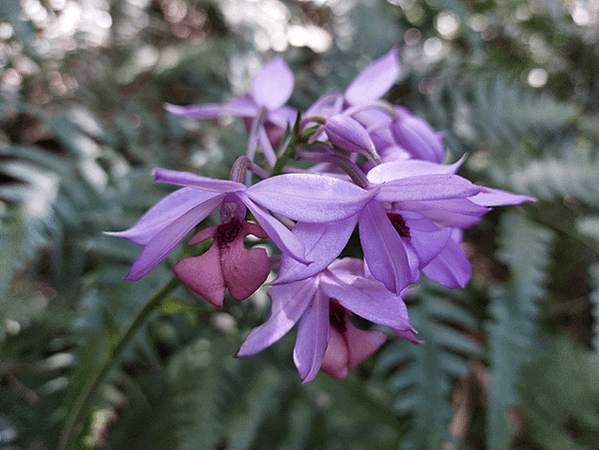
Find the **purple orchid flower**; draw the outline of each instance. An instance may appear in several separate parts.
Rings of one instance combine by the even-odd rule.
[[[406,306],[401,297],[388,291],[383,284],[366,276],[362,261],[354,258],[344,258],[333,263],[326,269],[314,276],[307,279],[273,287],[268,292],[272,302],[270,318],[262,325],[252,330],[239,350],[237,356],[252,355],[275,343],[299,321],[299,325],[294,352],[294,361],[303,383],[312,381],[320,369],[336,377],[342,377],[380,347],[387,337],[380,331],[364,331],[356,328],[347,320],[350,312],[374,323],[388,327],[404,338],[416,343],[422,343],[414,337],[415,330],[410,324]]]
[[[264,64],[252,79],[251,93],[247,95],[233,99],[229,102],[224,104],[207,104],[186,106],[166,105],[166,109],[173,114],[198,119],[211,119],[229,115],[236,115],[249,119],[257,120],[256,138],[262,147],[265,156],[270,166],[274,166],[276,157],[273,147],[279,144],[287,126],[295,121],[297,114],[295,110],[285,105],[291,95],[294,85],[294,77],[291,70],[280,56]],[[248,157],[253,161],[255,146],[248,146]],[[247,122],[248,130],[251,122]]]
[[[478,186],[455,174],[462,161],[449,165],[441,165],[419,160],[408,160],[380,164],[367,173],[367,180],[379,190],[375,197],[356,214],[334,224],[297,223],[292,232],[305,244],[306,258],[314,261],[310,266],[302,265],[283,255],[278,276],[274,283],[286,283],[310,277],[324,268],[339,255],[347,243],[357,223],[365,261],[373,277],[380,281],[391,291],[398,294],[410,284],[418,281],[420,270],[428,266],[427,273],[434,268],[439,271],[438,279],[449,287],[463,286],[470,276],[470,265],[459,245],[452,236],[454,228],[466,228],[477,222],[492,206],[523,203],[534,198]]]
[[[262,228],[281,250],[304,264],[308,264],[303,244],[289,229],[271,215],[269,211],[290,219],[313,223],[343,220],[355,213],[377,193],[372,190],[365,190],[347,181],[316,174],[286,174],[265,179],[249,187],[236,181],[212,179],[189,173],[156,168],[153,172],[156,181],[184,186],[163,199],[146,212],[134,226],[122,232],[112,232],[106,234],[124,238],[145,247],[130,269],[125,279],[138,280],[164,259],[195,226],[224,204],[234,203],[248,208]]]
[[[267,239],[268,235],[259,225],[245,221],[246,208],[235,195],[228,195],[224,200],[221,209],[221,217],[223,221],[221,225],[209,227],[198,232],[189,240],[189,245],[194,245],[209,238],[214,238],[214,242],[208,251],[198,256],[181,259],[173,266],[173,271],[177,278],[193,291],[197,293],[216,306],[222,306],[227,287],[232,297],[237,300],[244,300],[254,293],[266,280],[270,272],[270,261],[264,248],[245,249],[244,239],[248,234],[252,234],[262,239]]]

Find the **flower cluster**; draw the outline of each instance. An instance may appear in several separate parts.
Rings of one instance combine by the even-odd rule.
[[[303,382],[311,381],[319,370],[340,378],[381,346],[388,335],[379,329],[363,330],[351,323],[352,314],[384,327],[412,342],[418,343],[402,298],[408,286],[418,281],[421,274],[450,288],[465,287],[472,269],[460,244],[463,229],[476,223],[493,206],[523,203],[534,199],[477,185],[456,174],[461,162],[442,164],[445,154],[441,133],[403,107],[380,100],[397,79],[400,69],[395,47],[363,70],[343,92],[324,96],[303,113],[286,106],[294,86],[293,73],[281,58],[275,58],[263,66],[252,79],[251,93],[226,103],[183,106],[166,105],[172,114],[205,120],[231,114],[243,116],[249,132],[247,154],[236,161],[229,180],[217,180],[186,172],[157,169],[153,172],[156,181],[183,186],[150,208],[131,229],[109,234],[128,239],[144,248],[125,278],[137,281],[162,261],[192,229],[219,208],[222,224],[202,229],[191,238],[189,246],[212,237],[212,246],[202,255],[181,259],[174,267],[174,273],[187,287],[215,305],[222,306],[226,288],[235,300],[247,299],[265,282],[272,269],[277,271],[268,293],[272,301],[270,318],[250,333],[236,355],[251,355],[273,344],[298,323],[293,359]],[[271,239],[282,253],[276,269],[263,248],[245,248],[244,239],[248,234]],[[363,258],[339,257],[357,226]],[[291,165],[294,160],[308,160],[314,164],[306,171]],[[257,164],[257,150],[261,150],[263,165]],[[257,223],[246,221],[248,209]]]

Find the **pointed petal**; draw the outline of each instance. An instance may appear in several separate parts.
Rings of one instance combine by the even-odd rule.
[[[313,223],[320,222],[329,222],[346,219],[361,210],[376,193],[376,190],[365,190],[350,182],[328,176],[303,173],[305,174],[286,174],[268,178],[248,188],[247,194],[252,200],[273,212],[294,220]]]
[[[375,184],[379,184],[390,181],[405,178],[415,177],[424,175],[455,174],[464,160],[464,157],[453,164],[449,165],[436,164],[432,162],[419,160],[401,160],[386,162],[375,167],[368,172],[367,177],[370,182]]]
[[[257,205],[246,195],[248,194],[244,192],[239,194],[240,198],[251,212],[264,230],[281,251],[301,262],[307,264],[310,262],[305,257],[305,249],[303,243],[287,228],[278,220],[271,215],[258,205]]]
[[[427,277],[436,282],[440,283],[449,288],[462,288],[466,286],[471,276],[471,266],[461,246],[451,238],[442,251],[426,266],[422,270]]]
[[[407,201],[401,202],[400,209],[417,212],[436,222],[445,226],[465,228],[469,227],[480,221],[480,218],[490,210],[490,208],[478,205],[466,198],[457,198],[453,199],[421,202],[419,201]]]
[[[445,149],[441,134],[435,131],[429,123],[419,117],[414,116],[410,113],[405,113],[400,115],[399,119],[393,122],[390,128],[396,142],[416,158],[433,162],[438,164],[443,160]]]
[[[320,283],[321,289],[328,297],[336,299],[343,307],[357,315],[374,323],[393,328],[412,328],[409,321],[407,308],[401,297],[391,292],[379,281],[362,277],[356,278],[347,283],[342,274],[331,271],[331,275],[322,275]]]
[[[398,234],[387,217],[384,208],[379,202],[374,201],[369,203],[360,216],[359,225],[360,242],[364,253],[364,257],[373,276],[380,281],[391,291],[398,294],[409,284],[417,280],[417,267],[411,267],[409,258]]]
[[[218,307],[222,306],[225,292],[225,283],[221,269],[220,260],[220,255],[216,242],[204,253],[196,257],[185,258],[178,261],[173,268],[174,273],[178,279],[190,289],[203,297],[208,301]]]
[[[424,175],[421,176],[399,179],[387,182],[381,185],[379,193],[377,195],[377,200],[393,202],[402,201],[419,201],[438,200],[469,197],[481,192],[483,188],[472,183],[468,180],[457,175]]]
[[[294,361],[303,384],[313,380],[320,368],[329,340],[329,299],[324,294],[317,290],[314,298],[300,319],[293,356]]]
[[[227,180],[214,179],[187,172],[174,171],[166,169],[157,168],[152,171],[156,182],[163,182],[178,185],[193,187],[206,191],[218,192],[218,193],[242,191],[247,190],[246,186],[235,181]]]
[[[158,233],[179,217],[195,207],[219,195],[218,193],[200,191],[193,188],[182,188],[168,195],[162,199],[146,212],[130,229],[119,232],[106,232],[107,235],[119,237],[127,239],[138,245],[145,245]],[[206,216],[212,212],[211,209]]]
[[[533,197],[522,195],[514,194],[506,191],[495,189],[485,187],[482,192],[470,198],[470,200],[476,204],[486,206],[496,206],[520,204],[526,202],[533,202],[537,200]]]
[[[225,110],[228,114],[240,116],[245,117],[253,117],[257,115],[259,110],[259,107],[254,100],[251,95],[245,95],[231,99],[231,101],[223,106]]]
[[[248,356],[259,352],[276,342],[292,328],[302,315],[312,300],[316,290],[315,279],[311,279],[291,284],[271,287],[268,293],[272,300],[271,314],[268,320],[263,324],[253,329],[244,342],[235,356]]]
[[[418,257],[419,261],[419,267],[425,266],[444,248],[452,233],[452,229],[448,227],[440,228],[431,221],[427,219],[417,219],[415,220],[406,220],[406,224],[410,231],[410,237],[409,241]]]
[[[282,257],[277,279],[272,284],[286,283],[307,278],[318,273],[326,268],[341,252],[349,240],[357,221],[357,215],[340,221],[322,224],[312,224],[300,222],[294,227],[293,232],[304,244],[306,251],[305,259],[313,262],[307,266],[285,255]]]
[[[258,141],[262,149],[262,151],[267,162],[272,169],[276,163],[277,157],[268,136],[263,124],[258,127]]]
[[[149,241],[131,267],[128,274],[123,278],[134,281],[139,279],[146,274],[168,255],[191,230],[196,225],[203,220],[222,203],[223,195],[218,195],[208,200],[185,213],[169,224]]]
[[[207,104],[183,106],[169,104],[165,104],[165,109],[172,114],[179,116],[181,116],[198,119],[212,119],[220,117],[227,114],[227,112],[224,105],[218,104]]]
[[[355,105],[369,103],[380,98],[393,86],[399,75],[400,65],[397,50],[394,46],[389,52],[373,62],[364,69],[350,84],[345,92],[345,98],[350,104]]]
[[[269,110],[275,110],[285,104],[291,95],[294,84],[294,77],[291,70],[281,57],[277,57],[265,64],[253,77],[251,90],[253,98],[258,105],[266,107]]]

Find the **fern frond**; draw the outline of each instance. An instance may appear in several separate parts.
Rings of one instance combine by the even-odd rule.
[[[490,382],[488,394],[487,444],[491,450],[503,450],[511,448],[512,428],[508,419],[509,408],[518,403],[514,389],[519,368],[530,361],[531,354],[538,338],[539,330],[536,320],[538,315],[538,302],[545,294],[545,281],[550,259],[550,250],[554,234],[543,227],[532,223],[518,213],[510,212],[502,217],[499,241],[500,246],[497,257],[508,266],[512,275],[511,282],[495,291],[489,308],[493,320],[488,325],[490,352]]]
[[[421,291],[417,293],[418,303],[409,307],[411,322],[419,332],[419,338],[425,341],[425,345],[414,345],[405,341],[398,340],[383,349],[376,362],[375,371],[380,374],[390,372],[388,382],[396,398],[394,408],[399,415],[410,419],[410,428],[402,441],[402,448],[438,449],[452,440],[448,427],[451,417],[451,395],[453,383],[457,378],[466,376],[469,372],[469,359],[482,357],[482,349],[468,334],[476,327],[476,321],[469,312],[452,297],[449,290],[438,287],[432,287],[431,283],[425,282]]]

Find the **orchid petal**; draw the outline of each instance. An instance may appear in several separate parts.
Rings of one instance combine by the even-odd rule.
[[[393,85],[399,76],[400,66],[397,50],[394,46],[390,51],[369,65],[356,76],[345,91],[345,98],[347,102],[353,105],[364,104],[372,102],[382,97]]]
[[[268,136],[264,125],[258,126],[258,141],[262,147],[262,151],[267,162],[271,168],[275,166],[277,157]]]
[[[200,295],[217,307],[222,307],[226,288],[220,262],[220,254],[217,243],[213,243],[213,245],[204,253],[196,257],[190,257],[179,260],[173,268],[174,273],[179,280],[194,292]]]
[[[471,226],[480,221],[480,218],[491,209],[478,205],[466,198],[456,198],[447,200],[427,201],[423,202],[417,201],[402,201],[400,206],[401,210],[407,210],[417,212],[438,223],[447,226],[465,228]]]
[[[416,281],[415,269],[411,267],[409,259],[400,237],[388,218],[382,205],[378,202],[370,202],[359,217],[359,228],[360,240],[366,261],[372,275],[381,282],[391,291],[398,294],[409,284]]]
[[[279,221],[273,217],[252,201],[245,192],[239,194],[240,198],[252,213],[264,230],[282,252],[286,253],[295,259],[307,265],[310,261],[305,258],[305,249],[303,243],[287,228]]]
[[[229,192],[243,191],[247,189],[245,185],[236,181],[215,179],[194,174],[193,173],[169,170],[167,169],[157,168],[152,171],[156,181],[179,185],[193,187],[206,191],[211,191],[220,193]]]
[[[317,287],[314,279],[311,279],[291,284],[272,287],[268,293],[272,300],[271,313],[269,319],[263,324],[253,329],[249,334],[237,353],[236,356],[248,356],[259,352],[276,342],[292,328],[302,315],[314,297]]]
[[[369,356],[379,349],[383,345],[387,338],[387,335],[383,332],[379,330],[361,330],[356,327],[347,320],[346,336],[349,353],[348,365],[349,369],[354,369],[360,364]]]
[[[346,343],[345,332],[343,334],[334,327],[330,326],[329,329],[329,339],[321,365],[320,370],[335,378],[343,378],[348,374],[349,352],[348,344]]]
[[[357,222],[357,214],[341,221],[319,224],[312,224],[300,222],[294,227],[293,232],[304,244],[306,251],[305,258],[313,262],[307,266],[285,255],[281,258],[281,262],[278,277],[273,284],[287,283],[307,278],[325,269],[341,252],[347,243]]]
[[[382,184],[376,198],[380,201],[398,202],[405,201],[419,201],[438,200],[469,197],[480,192],[483,188],[472,183],[468,180],[457,175],[424,175],[394,180]]]
[[[259,71],[253,76],[251,90],[253,98],[258,105],[266,107],[269,110],[275,110],[283,106],[290,97],[293,90],[294,82],[294,77],[291,70],[281,57],[277,57],[263,65]]]
[[[303,384],[313,380],[320,368],[329,339],[329,298],[319,291],[316,291],[314,298],[300,319],[293,356],[294,361]]]
[[[133,281],[138,280],[146,274],[168,255],[191,230],[197,224],[203,220],[222,203],[223,195],[218,195],[191,209],[167,225],[164,229],[159,232],[147,243],[142,251],[131,267],[128,273],[124,278]]]
[[[499,206],[520,204],[526,202],[533,202],[537,200],[533,197],[515,194],[501,190],[489,188],[485,187],[482,192],[470,198],[470,200],[476,204],[486,206]]]
[[[409,242],[414,249],[418,257],[420,267],[427,265],[445,246],[452,233],[452,229],[447,227],[445,228],[440,228],[431,221],[427,219],[421,219],[417,220],[406,220],[406,224],[410,232],[410,237]]]
[[[247,194],[253,201],[278,214],[297,221],[314,223],[319,222],[330,222],[346,219],[361,210],[376,193],[375,190],[365,190],[350,182],[328,176],[303,173],[305,174],[286,174],[268,178],[248,188]]]
[[[393,328],[411,328],[407,308],[401,297],[388,290],[381,282],[363,277],[356,278],[351,284],[343,282],[343,277],[337,277],[332,271],[321,276],[320,286],[323,292],[330,298],[334,298],[344,307],[355,314],[374,323]]]
[[[259,107],[254,100],[251,95],[246,95],[234,98],[230,100],[227,104],[223,105],[225,112],[229,114],[244,117],[253,117],[257,115],[259,111]]]
[[[370,182],[375,184],[379,184],[399,179],[430,175],[447,175],[456,173],[465,158],[462,158],[455,163],[450,165],[437,164],[432,162],[412,159],[413,160],[402,160],[386,162],[375,167],[368,172],[367,177]]]
[[[270,272],[270,262],[265,248],[257,248],[245,249],[242,238],[239,243],[235,243],[226,250],[221,250],[221,266],[226,285],[232,297],[237,300],[245,300],[255,292],[266,280]]]
[[[461,247],[453,238],[449,240],[444,248],[429,264],[422,268],[422,272],[433,281],[440,283],[449,288],[461,288],[465,287],[471,276],[471,265]]]
[[[138,245],[145,245],[159,232],[165,228],[179,217],[191,209],[215,197],[221,195],[219,193],[203,192],[193,188],[181,188],[162,199],[146,212],[132,227],[127,230],[119,232],[106,232],[107,235],[119,237],[127,239]]]
[[[220,117],[227,114],[227,112],[223,104],[207,104],[183,106],[175,105],[166,103],[165,109],[172,114],[196,119],[212,119]]]

